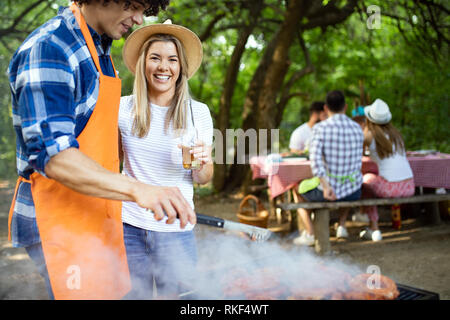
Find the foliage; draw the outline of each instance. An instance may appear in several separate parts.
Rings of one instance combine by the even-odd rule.
[[[366,29],[366,21],[357,15],[353,16],[338,28],[323,33],[319,30],[308,31],[304,38],[311,44],[312,63],[317,68],[313,78],[304,78],[300,84],[303,92],[308,92],[310,98],[304,103],[299,101],[291,103],[284,115],[284,126],[292,130],[298,123],[307,120],[307,103],[316,99],[323,99],[327,91],[338,88],[345,92],[348,105],[348,114],[360,104],[360,93],[359,82],[363,83],[365,93],[369,95],[371,101],[380,98],[386,101],[390,107],[393,115],[393,123],[402,132],[408,149],[435,149],[445,152],[450,152],[448,139],[450,126],[449,107],[450,72],[448,62],[443,60],[442,65],[438,65],[423,52],[407,43],[399,34],[397,27],[387,20],[383,20],[381,29]],[[299,109],[304,110],[301,121],[296,121],[295,116],[299,114]],[[282,146],[287,147],[285,140]]]
[[[308,118],[308,106],[315,100],[323,100],[329,90],[340,89],[345,92],[349,114],[354,107],[362,103],[360,98],[362,88],[371,103],[376,97],[385,100],[392,109],[394,123],[402,133],[408,149],[435,149],[450,153],[449,131],[450,125],[449,109],[450,73],[448,62],[448,4],[444,1],[399,0],[386,2],[373,0],[369,3],[378,5],[381,10],[381,29],[368,29],[367,20],[370,15],[365,1],[358,1],[357,10],[346,20],[327,27],[314,27],[302,29],[289,50],[289,66],[282,89],[286,88],[288,79],[308,64],[307,54],[315,71],[296,80],[289,91],[292,96],[286,105],[280,126],[281,149],[287,149],[291,132]],[[168,9],[145,23],[162,22],[170,17],[174,23],[187,26],[199,35],[203,42],[204,52],[203,65],[189,83],[193,97],[207,104],[214,117],[219,113],[220,101],[227,69],[239,35],[251,16],[250,6],[258,0],[226,0],[216,1],[194,0],[179,0],[171,2]],[[252,32],[240,61],[240,66],[230,108],[230,128],[240,128],[243,124],[243,108],[250,84],[270,41],[283,20],[287,2],[278,0],[264,0],[257,26]],[[46,1],[26,14],[14,26],[14,22],[35,0],[14,1],[6,0],[0,10],[0,69],[6,70],[11,56],[29,32],[55,14],[57,5],[65,5],[68,1]],[[14,135],[11,124],[9,83],[5,76],[0,79],[0,178],[14,175],[15,150]],[[127,95],[132,93],[133,77],[123,64],[121,56],[124,39],[114,42],[112,53],[117,68],[122,79],[122,94]],[[350,1],[329,0],[315,3],[324,7],[332,5],[341,8]],[[303,26],[308,26],[310,21],[301,21]],[[300,35],[304,42],[305,48],[301,45]],[[2,30],[10,31],[2,34]]]
[[[67,4],[67,1],[21,1],[5,0],[0,7],[0,70],[3,70],[3,75],[0,80],[0,179],[5,178],[11,178],[15,176],[15,137],[12,122],[9,82],[6,74],[11,56],[21,43],[28,35],[32,30],[56,14],[59,5]]]

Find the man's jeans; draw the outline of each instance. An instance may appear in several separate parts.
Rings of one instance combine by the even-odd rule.
[[[195,272],[195,268],[197,261],[197,253],[195,237],[193,231],[181,232],[156,232],[143,229],[124,223],[124,239],[132,286],[132,291],[124,298],[129,299],[153,299],[153,281],[155,281],[158,298],[177,298],[178,294],[182,293],[183,285],[188,285],[194,281]]]
[[[50,283],[47,269],[45,260],[41,243],[38,243],[33,245],[26,247],[25,248],[28,254],[35,264],[41,276],[44,278],[47,291],[50,299],[54,301],[54,297]]]

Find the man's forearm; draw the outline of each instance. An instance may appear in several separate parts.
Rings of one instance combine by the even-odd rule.
[[[189,221],[192,225],[196,223],[196,215],[180,191],[177,187],[168,187],[148,185],[125,175],[108,171],[92,159],[85,155],[79,150],[75,148],[69,148],[59,153],[50,159],[45,168],[46,175],[73,190],[83,194],[106,199],[136,202],[140,207],[149,209],[154,212],[156,220],[162,220],[166,214],[168,218],[166,223],[173,223],[178,217],[180,221],[180,227],[184,228]]]
[[[330,187],[327,180],[325,176],[321,176],[323,177],[319,177],[320,182],[322,186],[322,187],[327,188],[329,188]]]
[[[45,167],[45,172],[48,177],[57,181],[69,188],[80,193],[91,196],[116,200],[129,201],[134,201],[134,190],[137,180],[121,174],[108,171],[95,161],[84,154],[79,150],[75,148],[69,148],[52,157]]]

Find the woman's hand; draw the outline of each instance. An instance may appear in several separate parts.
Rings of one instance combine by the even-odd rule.
[[[212,149],[210,146],[206,146],[204,142],[199,140],[197,140],[194,146],[190,151],[190,153],[194,155],[194,159],[199,162],[200,165],[199,168],[193,170],[202,170],[205,165],[208,164],[212,164],[212,160],[211,155]]]
[[[207,145],[202,141],[197,140],[195,144],[189,152],[194,156],[194,160],[199,162],[199,167],[192,168],[192,175],[194,183],[204,184],[208,183],[212,178],[214,170],[212,159],[212,147]],[[181,143],[177,147],[182,148]]]
[[[212,178],[214,170],[212,159],[212,147],[207,145],[202,141],[197,141],[190,153],[194,155],[194,159],[200,163],[199,168],[192,170],[192,175],[194,183],[204,184],[208,183]]]

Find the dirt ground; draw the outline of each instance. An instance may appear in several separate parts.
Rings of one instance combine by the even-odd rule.
[[[359,231],[364,228],[365,223],[348,220],[347,225],[350,235],[349,239],[343,240],[334,238],[334,231],[330,232],[333,253],[336,258],[364,269],[371,265],[377,265],[383,274],[390,276],[398,283],[438,293],[441,299],[450,300],[450,220],[445,214],[440,225],[431,225],[422,217],[410,217],[407,212],[401,212],[404,217],[401,230],[395,230],[391,227],[389,211],[385,208],[380,208],[380,227],[384,239],[376,244],[370,241],[363,241],[358,238]],[[43,281],[33,263],[29,258],[24,249],[12,247],[7,238],[7,223],[8,211],[13,192],[12,186],[4,183],[0,185],[0,299],[4,300],[17,299],[48,299]],[[225,197],[219,197],[214,195],[195,199],[196,211],[205,214],[220,217],[238,222],[236,215],[242,197],[238,195],[232,195]],[[199,225],[195,228],[198,239],[202,239],[207,233],[210,237],[212,232],[223,232],[219,229]],[[282,245],[286,250],[293,246],[292,239],[297,236],[297,231],[282,234]],[[202,255],[202,246],[199,245],[199,262],[213,260],[209,252]],[[276,225],[276,219],[269,221],[272,227]],[[307,250],[312,252],[312,248],[301,248]]]

